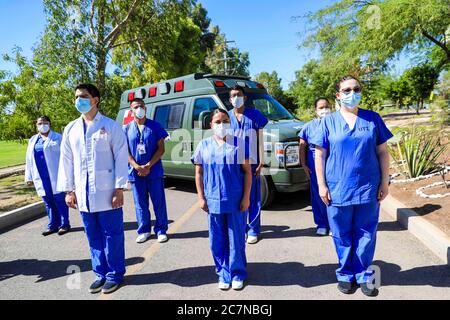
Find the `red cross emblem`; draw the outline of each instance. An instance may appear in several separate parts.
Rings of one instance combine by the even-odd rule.
[[[132,111],[133,110],[129,110],[125,112],[124,121],[124,125],[128,125],[130,122],[134,121],[134,115]]]

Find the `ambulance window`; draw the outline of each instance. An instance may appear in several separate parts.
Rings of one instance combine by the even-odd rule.
[[[200,118],[201,113],[206,111],[210,112],[218,108],[220,108],[219,107],[213,98],[207,97],[209,98],[200,98],[195,100],[193,111],[193,128],[196,129],[202,129],[202,122]]]
[[[182,128],[183,117],[185,108],[185,103],[176,103],[176,104],[157,106],[155,110],[155,115],[154,120],[160,123],[163,127],[165,129],[173,130]]]

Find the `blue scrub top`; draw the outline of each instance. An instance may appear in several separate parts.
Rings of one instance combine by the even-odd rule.
[[[213,136],[201,141],[198,146],[192,158],[192,162],[196,165],[201,165],[203,169],[203,176],[204,190],[210,214],[219,214],[236,213],[240,212],[240,204],[242,200],[244,189],[244,172],[242,168],[242,161],[239,159],[244,155],[246,161],[249,155],[242,151],[243,143],[235,143],[235,139],[227,139],[227,142],[220,146]]]
[[[148,118],[144,124],[142,137],[137,123],[134,121],[125,126],[124,127],[124,131],[127,137],[129,152],[139,165],[144,165],[151,161],[151,160],[158,149],[158,142],[162,139],[168,138],[168,134],[161,125],[161,124]],[[163,178],[164,174],[163,165],[160,159],[151,169],[148,179],[152,179]],[[133,182],[136,178],[140,178],[138,175],[136,170],[129,164],[129,181]],[[140,143],[144,143],[146,153],[141,155],[138,151],[138,146]]]
[[[244,114],[239,122],[233,110],[229,110],[229,115],[231,123],[231,129],[233,130],[233,134],[239,139],[243,140],[246,144],[250,150],[246,150],[247,153],[249,153],[252,159],[257,159],[256,164],[252,164],[252,168],[254,172],[260,162],[257,141],[253,141],[255,137],[257,140],[257,131],[262,129],[268,124],[268,120],[259,110],[255,108],[245,107]],[[254,131],[252,135],[252,130]]]
[[[319,129],[309,142],[328,150],[328,157],[326,161],[325,175],[327,184],[331,194],[332,206],[344,206],[365,204],[377,201],[377,195],[381,179],[381,169],[377,154],[377,146],[384,144],[393,136],[378,113],[363,109],[359,109],[355,127],[351,130],[340,112],[336,112],[322,120]]]
[[[315,119],[305,124],[298,136],[302,139],[308,144],[307,149],[307,164],[310,170],[314,172],[315,172],[315,145],[310,142],[315,133],[319,128],[321,121],[320,119]]]
[[[36,166],[43,184],[44,189],[47,196],[48,197],[53,194],[49,173],[45,158],[44,151],[44,146],[45,140],[39,134],[34,147],[34,155]]]

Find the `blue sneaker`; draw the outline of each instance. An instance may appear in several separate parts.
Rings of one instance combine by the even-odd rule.
[[[120,285],[116,283],[110,281],[106,281],[106,282],[103,286],[102,290],[101,290],[103,294],[110,294],[114,292],[118,289]]]
[[[92,283],[89,289],[89,292],[93,294],[99,293],[102,289],[103,285],[104,285],[106,280],[102,279],[98,279]]]

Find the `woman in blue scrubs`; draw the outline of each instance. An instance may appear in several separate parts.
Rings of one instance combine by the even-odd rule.
[[[328,221],[326,206],[320,197],[315,167],[315,146],[309,142],[315,133],[315,132],[319,127],[322,119],[331,113],[330,101],[324,97],[316,98],[315,105],[315,110],[317,117],[305,125],[299,134],[300,142],[300,159],[304,170],[310,181],[310,189],[312,209],[315,223],[317,226],[317,230],[316,234],[319,236],[328,236],[330,227]]]
[[[228,135],[230,128],[230,119],[226,111],[217,108],[212,114],[211,126],[215,135],[200,142],[193,156],[192,161],[196,166],[196,184],[200,206],[208,215],[210,245],[216,268],[216,272],[219,278],[219,289],[228,290],[231,285],[234,290],[241,290],[247,277],[245,247],[245,238],[247,217],[250,204],[250,193],[252,181],[252,171],[244,143],[237,143],[237,139]]]
[[[387,141],[393,136],[384,123],[380,115],[375,112],[359,108],[362,96],[362,88],[360,82],[352,76],[346,76],[338,83],[336,97],[340,100],[341,110],[323,119],[318,131],[311,141],[316,147],[316,158],[315,162],[320,195],[328,210],[328,217],[339,261],[339,267],[336,271],[338,282],[338,289],[345,294],[354,293],[358,284],[365,296],[374,296],[378,295],[378,289],[371,283],[375,275],[370,268],[374,257],[376,241],[376,235],[379,217],[380,202],[384,200],[389,192],[389,156],[387,148]]]
[[[55,132],[50,130],[52,124],[48,116],[42,116],[38,118],[36,123],[39,133],[31,138],[28,145],[26,160],[25,180],[28,186],[34,186],[38,194],[44,201],[49,219],[49,223],[46,230],[41,235],[46,236],[56,233],[63,235],[70,231],[69,214],[68,207],[65,202],[65,194],[56,192],[56,188],[60,155],[60,147],[62,136]]]

